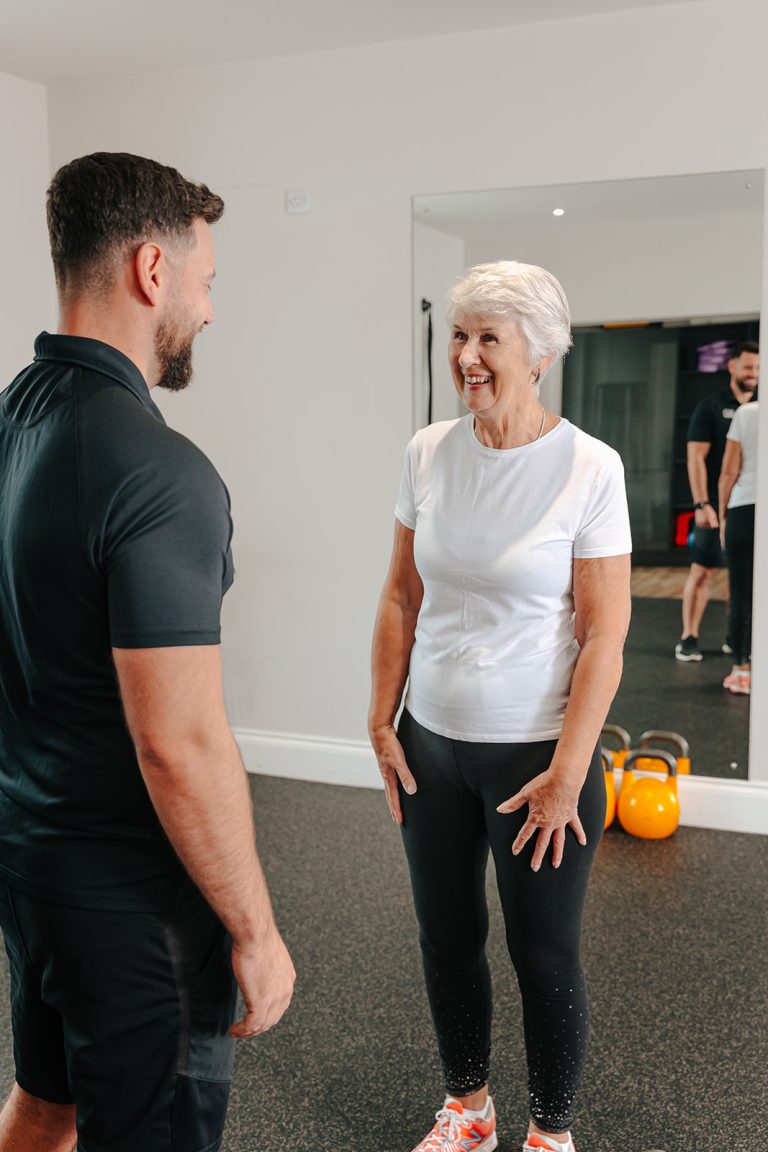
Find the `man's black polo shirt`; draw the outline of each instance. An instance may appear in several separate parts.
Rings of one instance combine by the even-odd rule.
[[[122,712],[111,649],[218,644],[222,596],[232,582],[231,525],[227,492],[211,463],[190,441],[167,427],[137,367],[119,351],[97,340],[42,334],[35,343],[35,361],[0,396],[0,872],[12,883],[59,902],[107,908],[154,908],[175,885],[180,867],[150,804]]]
[[[716,507],[718,502],[718,484],[728,431],[733,416],[739,405],[730,388],[727,387],[706,397],[698,403],[691,416],[686,440],[710,443],[710,449],[705,461],[706,466],[709,501]]]

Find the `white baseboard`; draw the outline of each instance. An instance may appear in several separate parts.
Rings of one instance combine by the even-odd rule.
[[[293,736],[276,732],[235,729],[235,734],[248,772],[307,781],[357,787],[382,788],[382,783],[371,748],[367,742]],[[693,776],[679,777],[681,824],[688,826],[751,833],[768,834],[768,784]],[[618,786],[621,774],[616,772]]]
[[[298,737],[276,732],[235,729],[234,733],[241,750],[248,773],[262,774],[307,781],[360,787],[379,788],[383,786],[372,749],[366,741],[334,740],[316,737]]]

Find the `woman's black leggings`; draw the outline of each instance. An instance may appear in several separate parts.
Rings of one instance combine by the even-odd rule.
[[[751,656],[752,610],[755,504],[749,504],[728,509],[726,520],[725,544],[729,574],[730,604],[728,634],[733,651],[735,664],[748,664]]]
[[[515,858],[510,849],[527,816],[527,807],[510,815],[500,815],[495,808],[550,765],[556,740],[516,744],[479,743],[454,740],[430,732],[403,711],[398,734],[418,787],[413,797],[399,789],[404,818],[402,832],[410,870],[427,987],[449,1095],[469,1096],[488,1082],[491,1023],[491,987],[485,948],[488,925],[485,876],[489,845],[493,854],[508,946],[522,996],[531,1116],[544,1131],[561,1132],[571,1127],[573,1104],[586,1052],[588,1025],[587,991],[580,955],[581,918],[592,861],[603,829],[606,797],[599,748],[595,751],[579,802],[579,813],[587,838],[587,846],[580,846],[569,828],[561,868],[551,866],[551,848],[539,873],[530,868],[535,836]]]

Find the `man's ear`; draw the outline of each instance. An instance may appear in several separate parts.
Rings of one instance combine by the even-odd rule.
[[[146,304],[155,308],[160,302],[161,296],[165,286],[168,275],[167,261],[162,248],[156,242],[145,242],[138,247],[133,259],[134,271],[137,287]]]

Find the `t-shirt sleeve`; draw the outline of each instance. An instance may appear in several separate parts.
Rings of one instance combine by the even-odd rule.
[[[747,406],[741,406],[736,410],[730,423],[726,435],[726,439],[741,443],[744,437],[744,430],[745,416],[742,414]]]
[[[416,512],[415,477],[416,465],[414,440],[412,439],[406,449],[399,493],[395,509],[395,515],[402,524],[411,530],[415,530],[417,517]]]
[[[574,540],[573,557],[579,559],[596,558],[621,555],[631,553],[632,547],[628,508],[623,468],[620,457],[616,456],[601,467],[595,476],[580,525]]]
[[[712,443],[714,439],[713,427],[711,411],[707,403],[703,402],[697,405],[692,414],[689,422],[687,434],[687,441],[692,441],[708,443]]]
[[[103,569],[106,575],[111,646],[125,648],[213,645],[220,643],[220,614],[223,595],[234,580],[230,545],[232,533],[228,493],[210,462],[190,445],[191,452],[183,452],[181,462],[175,453],[157,464],[142,467],[126,481],[112,507],[103,536]]]

